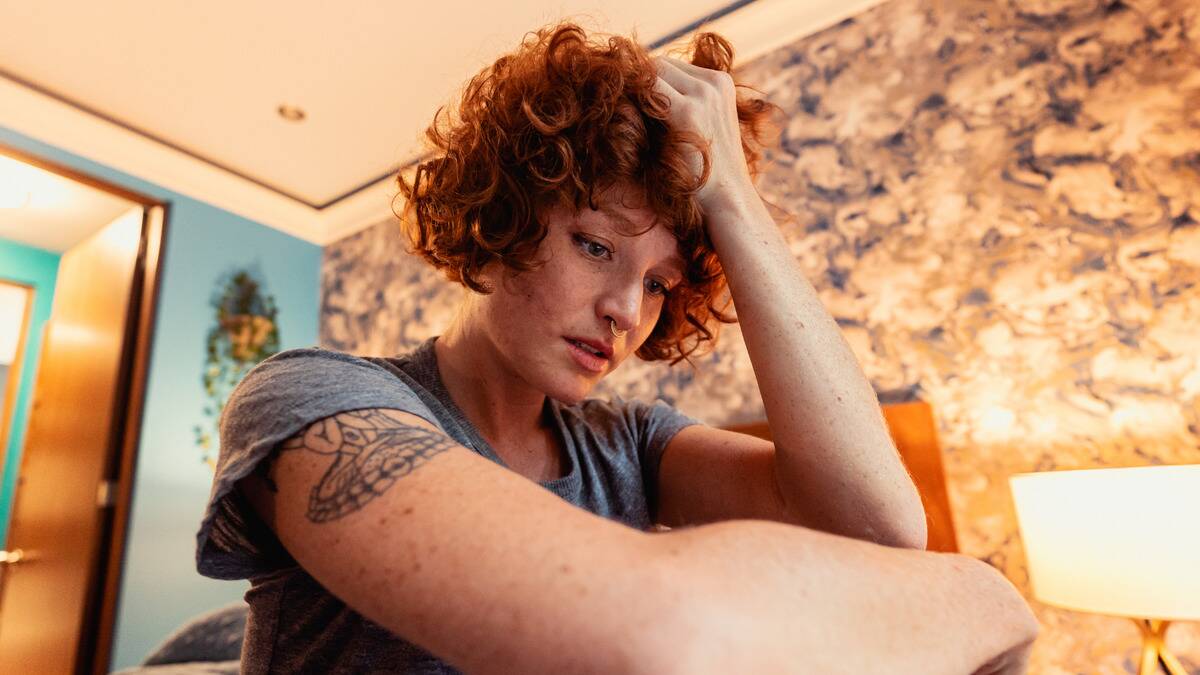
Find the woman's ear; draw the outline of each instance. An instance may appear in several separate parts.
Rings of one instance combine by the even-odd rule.
[[[464,296],[475,295],[487,295],[494,291],[495,287],[494,278],[494,273],[491,269],[491,262],[478,266],[470,265],[468,269],[463,271],[462,276],[458,279],[464,290]],[[468,277],[471,283],[467,282]]]

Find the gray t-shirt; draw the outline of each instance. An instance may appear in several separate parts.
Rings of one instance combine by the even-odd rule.
[[[318,420],[345,411],[367,408],[390,408],[406,411],[433,423],[457,442],[499,464],[503,462],[450,398],[438,374],[433,336],[408,354],[393,358],[361,357],[318,348],[290,349],[260,362],[237,386],[227,404],[220,423],[220,453],[208,506],[197,536],[197,568],[202,575],[222,579],[249,579],[252,584],[245,597],[250,607],[242,656],[242,673],[299,672],[344,673],[354,672],[457,673],[435,656],[359,615],[331,594],[302,569],[234,487],[282,442]],[[618,398],[612,401],[589,399],[570,407],[547,397],[547,405],[566,453],[566,475],[539,484],[572,504],[642,531],[652,526],[659,461],[667,443],[681,428],[698,422],[659,400],[652,404]]]

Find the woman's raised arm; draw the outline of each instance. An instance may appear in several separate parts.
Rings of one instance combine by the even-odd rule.
[[[875,393],[835,321],[804,274],[753,183],[743,154],[734,81],[730,75],[665,57],[657,59],[660,77],[655,89],[671,100],[671,124],[695,132],[710,141],[711,173],[696,196],[704,213],[706,228],[724,271],[774,440],[774,472],[790,521],[836,534],[894,546],[924,549],[927,541],[927,527],[920,497],[891,439]],[[775,480],[762,485],[761,491],[775,490]]]

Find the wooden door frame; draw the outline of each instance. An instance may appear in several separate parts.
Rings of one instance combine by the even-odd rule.
[[[122,351],[128,357],[122,362],[115,399],[125,404],[121,424],[116,427],[109,447],[117,449],[106,461],[105,479],[112,483],[112,507],[106,510],[100,530],[100,550],[88,575],[88,597],[76,657],[76,672],[102,675],[108,672],[111,659],[117,606],[126,547],[150,356],[153,342],[171,203],[134,191],[1,143],[0,154],[140,205],[143,210],[142,233],[131,290],[130,307],[135,312],[127,322]]]

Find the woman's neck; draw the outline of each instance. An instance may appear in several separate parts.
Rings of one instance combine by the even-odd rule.
[[[467,328],[459,316],[435,341],[434,348],[440,377],[451,398],[488,442],[495,447],[519,447],[545,434],[546,422],[543,415],[546,398],[545,393],[532,388],[505,364],[491,341],[483,333]]]

